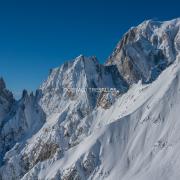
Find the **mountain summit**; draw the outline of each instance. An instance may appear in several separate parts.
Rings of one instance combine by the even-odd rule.
[[[179,53],[180,49],[180,34],[179,36],[180,19],[175,19],[175,20],[163,22],[158,22],[150,20],[144,22],[138,26],[130,29],[123,37],[109,58],[106,64],[116,64],[123,77],[131,84],[141,79],[145,82],[148,82],[156,79],[159,74],[170,64],[174,61]]]
[[[7,90],[4,80],[0,77],[0,180],[84,180],[91,179],[96,180],[113,179],[128,180],[177,180],[180,176],[180,158],[179,154],[180,144],[180,123],[179,119],[180,95],[180,18],[169,21],[159,22],[149,20],[144,22],[136,27],[131,28],[122,38],[110,56],[105,64],[100,64],[96,57],[86,57],[81,55],[57,68],[52,69],[47,79],[35,93],[30,94],[24,89],[22,97],[19,101],[14,100],[12,93]]]

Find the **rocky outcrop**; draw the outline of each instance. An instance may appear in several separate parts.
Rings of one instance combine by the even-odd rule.
[[[140,80],[144,82],[151,82],[156,79],[161,72],[170,64],[175,60],[176,56],[179,52],[178,46],[179,42],[178,39],[180,32],[179,30],[180,24],[178,20],[174,20],[170,22],[155,22],[151,20],[144,22],[138,26],[130,29],[123,37],[121,41],[120,41],[112,54],[108,59],[106,64],[109,65],[113,64],[117,66],[120,73],[129,84],[133,84]]]

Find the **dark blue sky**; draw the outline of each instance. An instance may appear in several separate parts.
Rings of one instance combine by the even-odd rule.
[[[20,93],[23,88],[30,90],[36,89],[47,76],[49,69],[60,65],[66,60],[72,59],[80,54],[83,54],[87,56],[96,55],[102,63],[110,55],[116,44],[124,33],[132,26],[134,26],[146,19],[166,20],[179,17],[180,11],[179,12],[180,2],[177,0],[150,0],[152,1],[144,0],[72,0],[0,0],[0,75],[2,75],[6,81],[8,86],[16,95]]]

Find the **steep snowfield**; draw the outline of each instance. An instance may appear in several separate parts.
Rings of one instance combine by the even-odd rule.
[[[39,168],[39,179],[51,179],[54,177],[58,178],[62,174],[68,179],[78,177],[81,179],[113,179],[134,180],[171,179],[178,179],[180,177],[180,173],[178,170],[180,166],[180,158],[179,154],[180,142],[180,135],[179,131],[180,127],[180,122],[178,118],[180,103],[180,61],[177,61],[164,71],[157,80],[150,85],[143,85],[139,84],[134,86],[127,93],[120,97],[114,105],[110,109],[106,110],[105,115],[101,116],[104,112],[100,107],[91,120],[92,125],[89,129],[89,135],[78,145],[68,150],[61,159],[56,161],[50,165],[45,162]],[[93,126],[93,123],[97,124],[97,120],[101,125],[97,126]],[[26,179],[30,178],[29,173],[23,178]],[[121,114],[124,110],[120,109],[125,109],[128,113]]]
[[[180,75],[179,34],[180,19],[163,22],[146,21],[129,31],[123,38],[105,65],[100,65],[95,57],[85,57],[81,55],[73,60],[65,63],[60,67],[52,70],[48,78],[37,91],[35,95],[24,92],[22,98],[17,103],[5,88],[4,82],[0,80],[0,99],[5,99],[0,107],[1,115],[0,120],[1,124],[0,129],[0,180],[37,180],[75,180],[100,179],[137,180],[179,180],[180,174],[180,157],[179,153],[180,145],[180,123],[179,119],[180,95]]]

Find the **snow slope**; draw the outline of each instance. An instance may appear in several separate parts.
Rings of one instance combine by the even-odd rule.
[[[178,179],[180,175],[179,171],[180,159],[179,153],[180,141],[179,142],[180,136],[179,130],[180,126],[180,122],[178,118],[180,102],[179,96],[180,90],[180,59],[178,60],[162,73],[159,78],[150,85],[145,85],[139,84],[135,86],[126,94],[119,98],[115,104],[110,109],[106,110],[106,114],[102,117],[103,111],[100,107],[90,121],[92,125],[89,129],[89,133],[80,144],[68,150],[63,156],[63,157],[49,165],[46,161],[39,168],[39,179],[48,179],[64,177],[64,179],[78,178],[83,179],[121,179],[125,180],[134,179],[132,180],[140,179],[144,180],[161,179]],[[24,176],[24,179],[34,179],[35,168],[32,171]],[[126,109],[128,113],[122,115],[122,111],[118,111],[118,106]],[[133,96],[133,101],[129,104],[129,95]],[[97,124],[97,119],[99,120],[98,125]]]
[[[180,75],[179,34],[180,19],[176,19],[171,21],[162,22],[146,21],[136,27],[131,29],[123,38],[105,65],[100,65],[95,57],[85,57],[81,55],[73,60],[65,63],[60,67],[52,70],[48,78],[37,91],[35,95],[24,92],[20,101],[13,101],[5,115],[1,115],[2,123],[0,130],[1,135],[0,148],[2,156],[0,160],[0,179],[5,180],[17,179],[28,180],[54,180],[95,179],[99,180],[103,179],[136,180],[178,180],[180,176],[180,157],[179,153],[180,145],[180,122],[178,117],[180,104]],[[4,109],[7,106],[3,105],[0,109]]]

